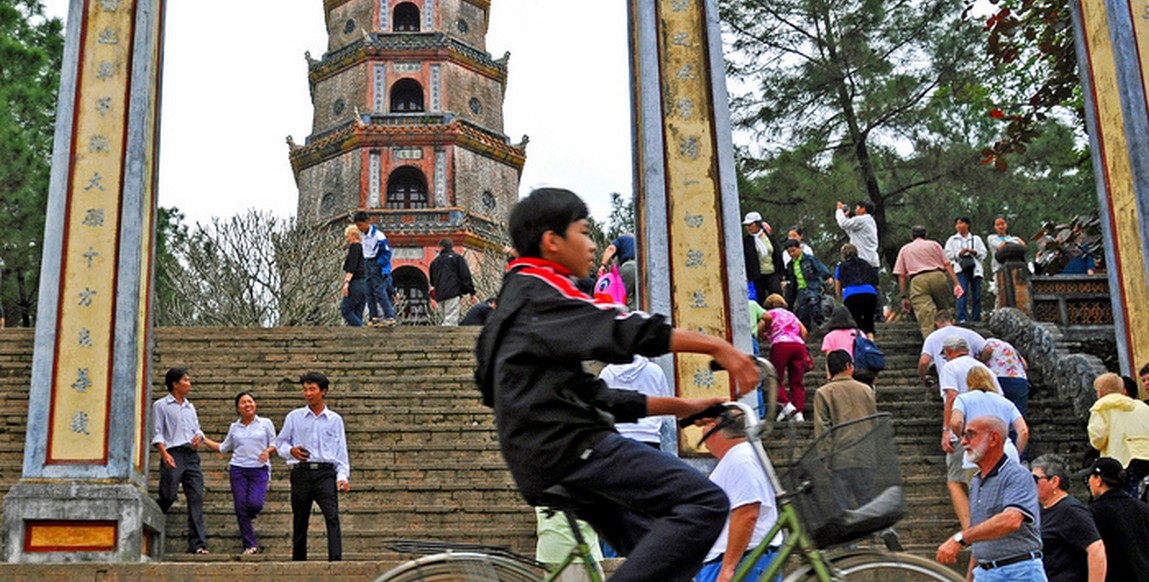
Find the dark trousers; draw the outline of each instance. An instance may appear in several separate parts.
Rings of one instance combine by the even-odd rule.
[[[1139,498],[1139,487],[1142,480],[1149,475],[1149,460],[1137,459],[1132,459],[1126,468],[1127,480],[1125,490],[1131,497]]]
[[[605,542],[627,558],[611,578],[612,582],[687,581],[698,571],[709,549],[723,528],[729,511],[729,503],[724,492],[698,471],[675,458],[641,443],[611,433],[598,442],[588,457],[560,482],[581,497],[588,497],[592,500],[576,510],[577,516],[591,524]]]
[[[229,476],[238,525],[245,549],[257,547],[257,540],[252,521],[262,511],[268,486],[270,468],[265,466],[251,468],[245,467],[229,466]]]
[[[166,449],[176,463],[175,468],[169,468],[161,460],[160,467],[159,496],[157,502],[162,512],[166,513],[177,499],[179,487],[182,483],[187,504],[188,552],[192,553],[199,549],[206,549],[206,530],[204,524],[203,502],[204,482],[198,453],[189,447],[183,446]]]
[[[781,281],[781,276],[777,273],[773,273],[768,275],[761,275],[759,278],[752,281],[757,296],[756,301],[764,307],[766,298],[771,294],[777,294],[781,295],[783,292]]]
[[[367,287],[367,307],[371,319],[378,319],[381,314],[384,319],[391,319],[395,317],[391,296],[388,290],[391,282],[391,273],[383,274],[372,258],[368,262]]]
[[[341,307],[341,314],[345,321],[350,326],[363,326],[363,312],[365,303],[367,303],[367,287],[366,280],[362,279],[353,279],[348,286],[348,295],[342,298]]]
[[[812,330],[823,323],[824,319],[824,315],[822,309],[822,294],[818,291],[807,288],[803,288],[796,291],[794,302],[791,304],[793,308],[792,311],[808,330]]]
[[[877,308],[877,294],[862,293],[858,293],[848,296],[843,302],[844,306],[848,309],[857,324],[858,328],[869,334],[875,333],[875,315]]]
[[[304,462],[293,467],[290,474],[291,490],[291,502],[293,517],[293,540],[292,557],[293,561],[307,561],[307,535],[310,515],[313,502],[318,505],[325,519],[329,561],[338,561],[342,560],[341,531],[338,513],[338,504],[336,474],[334,468],[325,463],[323,467],[315,469],[308,468],[311,464]]]

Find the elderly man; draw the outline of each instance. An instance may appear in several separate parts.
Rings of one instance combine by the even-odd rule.
[[[968,392],[967,375],[972,368],[983,368],[992,379],[998,393],[1001,393],[996,378],[986,366],[969,355],[969,346],[963,337],[956,335],[945,338],[943,348],[947,361],[939,371],[939,382],[942,398],[944,402],[941,446],[946,455],[947,485],[955,512],[963,528],[968,526],[970,518],[969,500],[966,490],[966,472],[962,465],[964,456],[962,450],[955,446],[961,437],[952,431],[953,422],[952,415],[954,402],[957,397]]]
[[[939,375],[943,366],[947,360],[942,345],[946,338],[953,336],[959,336],[965,339],[971,353],[980,355],[984,350],[987,340],[973,330],[963,327],[954,325],[954,314],[952,310],[942,308],[935,316],[934,324],[937,329],[926,337],[923,343],[917,369],[920,382],[924,385],[926,381],[926,375],[931,364],[935,367]]]
[[[709,582],[729,580],[743,559],[747,549],[754,548],[763,540],[777,520],[778,516],[774,490],[757,458],[752,446],[744,437],[745,426],[741,416],[720,420],[720,426],[707,441],[708,449],[719,461],[709,478],[725,492],[730,501],[731,511],[722,532],[708,553],[703,567],[694,582]],[[780,532],[772,541],[771,550],[766,552],[752,568],[748,579],[758,579],[769,565],[782,541]],[[716,425],[712,422],[703,428],[710,432]]]
[[[1034,480],[1027,470],[1004,455],[1004,444],[1007,433],[1006,425],[999,418],[982,416],[968,421],[961,443],[979,468],[971,483],[971,524],[950,537],[938,547],[936,558],[939,563],[954,564],[962,547],[973,544],[969,569],[973,582],[1020,581],[1047,582],[1042,562],[1039,507]]]
[[[876,268],[880,268],[880,262],[878,252],[879,245],[878,230],[875,220],[872,215],[874,208],[873,202],[869,200],[860,200],[855,205],[853,216],[847,216],[845,203],[838,201],[835,215],[836,221],[840,228],[848,235],[850,243],[857,247],[859,257]]]
[[[1091,408],[1088,424],[1088,431],[1091,445],[1099,451],[1101,456],[1114,458],[1124,467],[1127,478],[1124,488],[1129,495],[1137,497],[1139,484],[1149,473],[1149,405],[1124,394],[1124,383],[1120,375],[1106,372],[1095,379],[1094,384],[1098,399]]]
[[[1106,552],[1092,515],[1087,507],[1068,493],[1069,477],[1065,460],[1056,455],[1048,454],[1037,458],[1031,465],[1031,472],[1036,485],[1038,498],[1041,508],[1041,534],[1043,546],[1043,564],[1049,582],[1103,582],[1106,576]]]
[[[913,240],[899,250],[893,271],[898,277],[903,309],[908,311],[912,310],[919,323],[923,340],[933,331],[933,321],[937,310],[952,306],[954,295],[961,296],[963,291],[958,279],[940,244],[926,238],[926,228],[920,225],[913,227],[911,232]],[[953,283],[952,288],[947,285],[946,274]]]
[[[1120,462],[1111,458],[1103,457],[1095,460],[1090,468],[1086,470],[1088,486],[1093,497],[1090,506],[1098,532],[1105,546],[1107,567],[1105,578],[1107,582],[1149,582],[1149,554],[1146,550],[1149,545],[1149,506],[1128,496],[1122,489],[1126,480]]]

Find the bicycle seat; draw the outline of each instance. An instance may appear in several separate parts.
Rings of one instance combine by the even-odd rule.
[[[573,510],[580,506],[586,505],[588,500],[560,484],[556,484],[544,490],[540,496],[532,504],[537,507],[544,507],[560,511],[565,510]]]

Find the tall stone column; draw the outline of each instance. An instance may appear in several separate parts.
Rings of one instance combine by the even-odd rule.
[[[160,70],[164,0],[71,0],[58,108],[39,295],[34,356],[22,479],[4,497],[5,557],[8,562],[135,562],[162,555],[164,519],[155,502],[147,497],[147,420],[150,379],[149,297],[152,278]]]
[[[1122,0],[1071,0],[1079,67],[1085,99],[1086,121],[1090,140],[1106,244],[1106,256],[1119,357],[1123,373],[1135,376],[1138,369],[1149,361],[1149,318],[1133,316],[1149,302],[1149,208],[1149,29],[1149,6],[1144,1]],[[1149,397],[1142,388],[1140,398]]]
[[[675,326],[725,338],[747,352],[751,351],[747,292],[730,123],[716,0],[629,0],[632,99],[639,265],[639,294],[643,310],[669,314]],[[677,394],[687,397],[707,397],[729,395],[729,379],[725,373],[712,373],[706,356],[680,355],[661,361]]]

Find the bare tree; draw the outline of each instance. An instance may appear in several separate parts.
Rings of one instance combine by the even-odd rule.
[[[157,264],[157,277],[164,278],[172,293],[157,308],[157,324],[251,327],[261,326],[326,325],[337,323],[342,239],[331,227],[299,225],[294,219],[278,219],[270,214],[253,210],[227,219],[213,218],[208,225],[196,224],[182,245],[172,249],[171,257]]]

